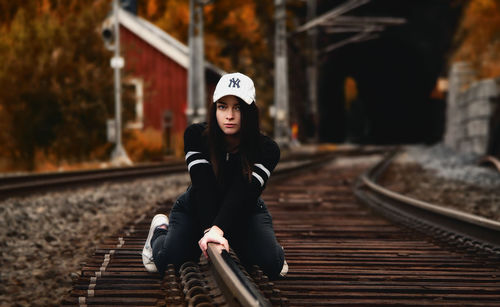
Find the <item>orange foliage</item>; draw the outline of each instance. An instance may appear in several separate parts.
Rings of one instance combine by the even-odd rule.
[[[162,15],[158,19],[153,21],[156,25],[166,31],[166,32],[182,42],[187,43],[187,39],[189,22],[189,3],[186,1],[168,1],[165,6],[165,10]]]
[[[259,26],[258,22],[255,15],[255,3],[246,3],[236,7],[232,10],[228,14],[226,19],[222,21],[222,25],[230,29],[237,29],[237,31],[251,43],[256,43],[260,38],[258,30]]]
[[[208,60],[226,70],[239,70],[242,66],[249,75],[255,69],[253,59],[266,56],[270,51],[266,40],[267,32],[261,24],[263,16],[259,16],[257,12],[257,6],[255,1],[245,1],[235,6],[233,0],[218,0],[204,7],[204,15],[205,55]],[[139,14],[182,42],[187,44],[189,21],[189,2],[184,0],[166,0],[160,8],[156,0],[149,0],[145,3],[139,3]]]
[[[140,161],[148,161],[161,160],[163,155],[163,147],[162,136],[161,132],[157,131],[153,129],[147,129],[143,131],[139,130],[134,130],[130,131],[130,136],[125,139],[124,145],[129,156],[131,160],[135,162]]]
[[[150,0],[148,1],[147,2],[147,16],[150,18],[156,15],[158,11],[158,6],[156,2],[156,0]]]
[[[206,58],[210,60],[213,63],[221,68],[226,71],[230,71],[233,69],[231,63],[231,58],[227,57],[220,56],[221,51],[223,44],[218,36],[212,33],[205,33],[205,54]]]
[[[51,5],[49,0],[42,0],[37,3],[37,10],[39,15],[45,14],[49,13],[51,9]]]
[[[259,94],[259,105],[268,106],[273,101],[273,89],[268,85],[272,83],[272,74],[268,73],[272,65],[272,46],[271,42],[273,38],[273,13],[274,5],[272,1],[260,1],[252,0],[248,1],[218,0],[204,6],[204,32],[205,54],[206,60],[216,65],[226,71],[240,71],[255,78],[257,90]],[[189,13],[189,0],[145,0],[138,2],[138,14],[159,27],[186,45],[188,43]]]
[[[457,38],[459,45],[452,58],[452,61],[465,61],[470,62],[476,71],[479,78],[488,78],[500,76],[500,1],[496,0],[471,0],[465,9],[459,28]]]
[[[113,93],[112,72],[109,67],[109,52],[104,49],[98,30],[100,24],[109,10],[109,0],[98,0],[88,3],[78,0],[59,1],[49,0],[36,0],[16,1],[0,0],[3,3],[16,3],[15,10],[10,10],[14,18],[0,20],[0,79],[0,156],[3,161],[1,166],[13,170],[53,169],[60,166],[59,160],[65,160],[73,163],[89,158],[94,150],[106,142],[104,130],[106,118],[112,109]],[[105,152],[100,158],[109,159],[109,153]],[[1,3],[0,7],[9,7]]]
[[[346,77],[345,81],[344,82],[344,89],[345,105],[347,110],[349,110],[352,102],[357,99],[358,95],[358,93],[357,84],[354,78],[350,77]]]

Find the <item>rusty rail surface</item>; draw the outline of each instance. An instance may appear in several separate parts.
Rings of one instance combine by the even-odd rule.
[[[232,302],[233,300],[237,306],[250,307],[266,307],[271,306],[270,302],[259,292],[256,286],[248,281],[248,277],[241,273],[242,271],[233,260],[229,254],[219,245],[208,243],[208,252],[219,287],[225,294],[226,298],[230,297]]]
[[[462,247],[444,244],[430,236],[393,222],[364,204],[357,202],[352,187],[357,177],[363,173],[366,167],[343,166],[332,163],[300,176],[294,176],[268,187],[264,199],[273,217],[278,238],[285,248],[289,269],[287,278],[275,282],[275,286],[289,301],[290,306],[372,305],[458,305],[497,306],[500,301],[500,273],[499,262],[488,253],[470,252]]]
[[[184,160],[165,163],[156,163],[133,166],[121,167],[116,167],[104,169],[83,170],[79,171],[53,172],[24,175],[16,175],[0,177],[0,196],[7,196],[19,193],[33,192],[42,189],[64,187],[70,185],[101,182],[108,180],[119,180],[184,172],[186,169]]]
[[[482,166],[490,166],[497,170],[499,173],[500,171],[500,161],[497,157],[491,156],[485,156],[479,160],[478,164]]]
[[[500,263],[488,253],[472,253],[462,247],[444,244],[430,236],[393,222],[356,200],[352,187],[357,177],[367,169],[367,165],[354,166],[325,159],[312,164],[314,169],[299,168],[275,177],[262,196],[272,215],[277,236],[284,248],[289,268],[288,277],[271,283],[257,267],[250,273],[240,271],[274,306],[381,305],[392,304],[427,305],[458,305],[497,306],[500,299]],[[158,205],[157,211],[132,222],[120,235],[104,241],[83,267],[81,276],[75,283],[73,291],[65,299],[62,305],[179,306],[234,306],[243,305],[242,301],[227,296],[212,265],[202,257],[199,263],[185,263],[177,274],[170,266],[162,280],[157,274],[147,273],[143,267],[140,255],[149,227],[150,218],[157,212],[168,212],[172,203]],[[237,258],[232,256],[238,267]]]
[[[163,279],[156,273],[147,273],[142,264],[141,253],[149,228],[149,222],[154,214],[169,212],[172,205],[171,201],[158,205],[156,211],[147,216],[143,216],[132,222],[117,236],[109,238],[100,244],[88,262],[82,265],[81,275],[74,283],[73,289],[63,301],[63,305],[80,306],[98,305],[109,306],[244,306],[286,305],[287,301],[280,294],[258,268],[253,269],[251,277],[239,264],[236,255],[232,254],[232,261],[225,255],[220,257],[215,254],[213,245],[209,250],[213,264],[209,263],[202,257],[199,263],[185,263],[177,274],[172,265],[168,268]],[[297,156],[293,158],[303,160],[285,167],[280,167],[275,171],[276,178],[281,178],[305,168],[319,165],[333,158],[331,153],[317,155]],[[234,282],[234,275],[240,280],[247,279],[237,286]],[[227,269],[227,263],[231,263],[232,270]],[[284,161],[293,162],[291,158]],[[225,259],[223,264],[220,259]]]
[[[0,176],[0,197],[6,197],[21,193],[25,194],[42,190],[45,191],[49,188],[57,189],[71,185],[92,184],[105,181],[112,181],[133,179],[143,177],[147,177],[165,175],[186,172],[185,160],[172,160],[172,161],[134,165],[135,166],[116,167],[101,169],[94,169],[73,171],[55,172],[15,175],[10,175]],[[286,154],[282,162],[291,162],[295,161],[300,162],[294,167],[288,167],[285,169],[292,170],[295,168],[300,168],[302,164],[307,164],[313,161],[323,159],[332,153],[326,152],[318,152],[316,153],[296,153]]]
[[[460,240],[460,244],[465,244],[469,247],[476,247],[479,251],[483,251],[491,253],[500,259],[500,222],[454,209],[436,205],[416,199],[391,191],[376,183],[377,179],[388,166],[398,153],[394,151],[373,168],[361,176],[357,182],[355,188],[355,193],[357,197],[365,201],[385,214],[405,223],[409,223],[413,224],[415,228],[424,231],[428,231],[439,237],[454,237],[455,241]]]

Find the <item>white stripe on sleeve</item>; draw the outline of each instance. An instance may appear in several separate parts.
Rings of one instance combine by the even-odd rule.
[[[191,167],[197,164],[204,163],[209,164],[209,162],[205,159],[197,159],[199,160],[195,160],[188,164],[188,171],[190,171]]]
[[[254,176],[260,183],[262,188],[263,184],[264,186],[264,181],[262,177],[256,173],[254,172],[252,172],[252,176]]]
[[[269,170],[261,164],[253,164],[262,170],[266,173],[269,178],[271,174]]]
[[[194,154],[200,153],[202,152],[190,151],[188,152],[187,153],[185,157],[185,160],[187,160],[190,156]]]

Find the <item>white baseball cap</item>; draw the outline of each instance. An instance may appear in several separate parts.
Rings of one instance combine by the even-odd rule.
[[[237,72],[223,75],[217,84],[213,96],[213,101],[214,103],[224,96],[231,95],[237,96],[250,105],[251,103],[255,101],[255,89],[253,81],[247,76],[241,73]]]

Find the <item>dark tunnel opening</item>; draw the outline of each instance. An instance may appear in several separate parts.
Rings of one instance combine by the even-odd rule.
[[[389,28],[376,39],[356,44],[351,44],[327,54],[323,54],[319,59],[318,83],[319,103],[319,141],[387,144],[404,143],[436,143],[442,138],[445,124],[445,102],[443,97],[436,98],[431,95],[439,77],[446,76],[448,59],[456,26],[463,6],[458,4],[454,5],[447,1],[419,0],[415,1],[378,0],[348,15],[367,16],[402,17],[408,20],[406,24]],[[347,76],[355,80],[357,88],[357,98],[346,107],[344,85]],[[332,43],[332,39],[322,36],[319,41],[323,47]]]

